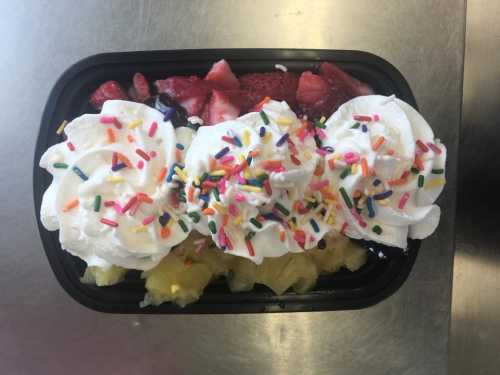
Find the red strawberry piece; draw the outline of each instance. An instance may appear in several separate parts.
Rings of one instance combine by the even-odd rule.
[[[251,108],[261,101],[267,96],[275,100],[284,100],[293,108],[296,104],[296,94],[298,83],[298,79],[295,74],[286,72],[270,72],[266,73],[253,73],[242,75],[240,79],[241,88],[248,92],[247,102],[251,104]]]
[[[297,99],[299,106],[305,114],[313,118],[317,118],[323,116],[328,116],[335,111],[342,102],[349,99],[333,91],[327,81],[320,76],[312,73],[309,70],[301,74],[297,91]]]
[[[186,110],[188,116],[197,115],[201,113],[210,93],[210,85],[196,76],[186,77],[178,76],[174,76],[163,80],[159,80],[155,82],[159,92],[168,94],[171,98]]]
[[[364,95],[372,93],[371,88],[352,77],[333,64],[329,63],[322,63],[320,67],[320,76],[307,71],[301,74],[299,81],[299,86],[297,92],[297,100],[302,111],[309,116],[313,118],[330,115],[341,105],[355,96]]]
[[[103,104],[107,100],[125,100],[129,98],[118,82],[114,81],[107,81],[100,85],[96,91],[92,94],[90,98],[90,102],[95,109],[101,109]]]
[[[144,102],[151,98],[149,84],[143,74],[139,73],[134,73],[133,80],[133,84],[129,90],[129,96],[135,101]]]
[[[223,59],[213,64],[213,65],[210,71],[206,74],[205,80],[211,83],[214,88],[221,89],[239,89],[240,85],[239,81],[233,73],[228,63]]]
[[[218,90],[225,94],[233,105],[240,109],[242,113],[248,112],[253,106],[253,101],[248,99],[250,94],[247,90],[237,89],[232,90]]]
[[[240,113],[240,109],[235,105],[234,105],[229,96],[227,96],[223,91],[213,89],[211,97],[202,115],[205,125],[211,125],[219,123],[225,121],[237,118]]]
[[[334,64],[329,62],[325,62],[320,65],[320,75],[327,80],[329,84],[333,87],[338,87],[344,89],[349,92],[350,95],[355,96],[368,95],[373,94],[373,90],[367,85],[361,82],[348,74]]]
[[[317,102],[322,100],[329,94],[330,88],[326,80],[320,76],[313,73],[309,71],[306,71],[301,74],[296,95],[297,100],[300,106],[314,106]]]

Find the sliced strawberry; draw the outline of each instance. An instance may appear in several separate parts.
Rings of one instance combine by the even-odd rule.
[[[320,76],[307,71],[302,73],[299,80],[299,86],[297,92],[297,100],[302,111],[309,116],[315,118],[323,116],[329,116],[341,105],[355,96],[364,95],[372,93],[371,88],[352,77],[333,64],[329,63],[322,63],[319,70]]]
[[[129,98],[118,82],[114,81],[107,81],[99,86],[96,91],[92,94],[90,98],[90,102],[95,109],[101,109],[103,104],[107,100],[124,100]]]
[[[246,90],[238,89],[232,90],[218,90],[223,92],[229,99],[232,104],[241,110],[242,114],[248,112],[253,106],[253,102],[250,97],[250,93]]]
[[[352,96],[356,96],[367,95],[373,94],[373,90],[367,85],[361,82],[348,74],[334,64],[329,62],[325,62],[320,65],[320,75],[327,80],[329,84],[333,87],[345,88]]]
[[[336,96],[333,95],[331,88],[328,84],[327,81],[320,76],[307,71],[302,73],[299,79],[299,83],[297,93],[297,99],[299,106],[305,114],[313,118],[317,118],[323,116],[329,116],[338,106]]]
[[[134,73],[133,80],[133,84],[129,90],[129,96],[135,101],[144,102],[151,98],[149,84],[143,74],[139,73]]]
[[[240,110],[237,106],[232,103],[230,98],[223,91],[213,89],[210,100],[203,112],[202,116],[205,125],[213,125],[225,121],[237,118],[240,114]]]
[[[250,103],[252,108],[254,106],[267,96],[275,100],[284,100],[293,108],[296,104],[296,94],[298,83],[298,78],[295,74],[286,72],[269,72],[267,73],[253,73],[242,75],[240,78],[241,89],[248,91],[248,95],[246,100]]]
[[[300,106],[311,106],[315,104],[319,101],[324,99],[329,94],[330,88],[327,82],[320,76],[313,73],[309,71],[304,71],[301,75],[299,79],[298,87],[296,95],[297,100]]]
[[[233,73],[228,63],[223,59],[213,64],[213,65],[210,71],[206,74],[205,80],[211,83],[214,88],[221,89],[239,89],[240,85],[239,81]]]
[[[155,82],[159,92],[167,94],[186,110],[188,116],[197,115],[201,113],[210,93],[210,85],[196,76],[187,77],[175,76],[163,80],[159,80]]]

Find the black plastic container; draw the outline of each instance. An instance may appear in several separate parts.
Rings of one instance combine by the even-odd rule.
[[[58,233],[45,230],[40,221],[40,207],[43,193],[50,184],[51,176],[37,165],[41,156],[49,146],[62,141],[55,131],[63,120],[70,120],[84,113],[93,111],[87,103],[91,93],[103,82],[111,79],[119,81],[127,88],[135,72],[141,72],[151,81],[174,75],[205,74],[214,62],[222,58],[228,60],[235,74],[275,70],[275,64],[284,64],[290,71],[299,72],[314,68],[320,61],[333,61],[350,74],[371,86],[377,94],[389,95],[393,94],[417,108],[415,99],[404,77],[388,62],[372,54],[356,51],[275,49],[227,49],[223,50],[189,50],[132,52],[101,54],[84,59],[71,67],[62,75],[51,92],[45,108],[36,146],[33,175],[35,210],[42,242],[53,271],[63,288],[78,302],[97,311],[117,313],[238,313],[308,311],[358,309],[372,305],[386,298],[397,290],[408,277],[418,252],[420,241],[410,240],[408,251],[404,253],[371,243],[364,244],[372,249],[368,263],[355,273],[343,270],[333,275],[320,276],[315,289],[309,293],[301,295],[289,292],[282,296],[276,296],[265,287],[257,285],[253,291],[242,293],[231,293],[222,279],[209,284],[199,302],[180,308],[167,302],[157,307],[138,308],[145,292],[144,285],[137,272],[131,272],[122,284],[103,288],[86,285],[79,281],[86,265],[82,261],[61,249],[58,239]],[[382,260],[374,254],[381,250],[385,251],[389,256]]]

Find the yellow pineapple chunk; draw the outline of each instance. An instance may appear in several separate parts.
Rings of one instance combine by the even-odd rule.
[[[212,278],[212,273],[209,267],[205,264],[192,262],[174,254],[170,253],[154,268],[142,274],[146,279],[145,285],[148,292],[145,297],[145,304],[149,304],[158,305],[164,302],[170,301],[175,303],[182,307],[199,299],[204,289]]]
[[[96,266],[91,266],[87,267],[81,280],[83,283],[90,284],[94,284],[98,286],[110,286],[116,284],[120,282],[124,279],[127,269],[117,266],[113,265],[106,269],[101,268]]]

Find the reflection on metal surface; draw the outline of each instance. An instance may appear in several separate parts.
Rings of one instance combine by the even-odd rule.
[[[498,153],[500,146],[498,111],[500,100],[500,51],[498,47],[500,39],[500,2],[486,0],[468,1],[467,12],[467,30],[464,72],[463,126],[462,131],[461,188],[459,204],[459,219],[457,223],[457,239],[454,269],[451,328],[450,333],[450,374],[461,375],[474,373],[488,375],[498,374],[498,355],[500,344],[500,234],[495,216],[500,210],[500,202],[496,199],[491,199],[493,190],[495,195],[500,185],[500,175],[496,172],[500,167]]]
[[[456,158],[463,48],[465,7],[463,0],[416,0],[406,1],[386,0],[330,1],[283,0],[235,1],[106,1],[90,0],[77,4],[61,0],[47,2],[31,0],[15,7],[12,2],[0,2],[0,13],[9,15],[0,24],[2,50],[15,55],[0,56],[0,69],[4,73],[0,100],[5,104],[2,123],[13,125],[0,127],[0,170],[3,177],[0,190],[11,197],[2,205],[0,237],[5,248],[0,259],[2,293],[0,357],[4,372],[9,374],[102,373],[151,374],[155,373],[264,374],[276,373],[291,374],[442,374],[446,372],[453,232],[455,166],[451,165],[448,176],[451,182],[440,201],[445,211],[438,233],[424,243],[410,278],[396,294],[383,303],[362,311],[263,315],[187,316],[117,316],[91,312],[72,301],[55,282],[41,248],[33,219],[29,173],[33,165],[32,150],[44,101],[57,77],[73,62],[91,54],[108,51],[187,48],[267,47],[357,49],[375,53],[392,62],[407,78],[425,117],[448,146],[450,165]]]

